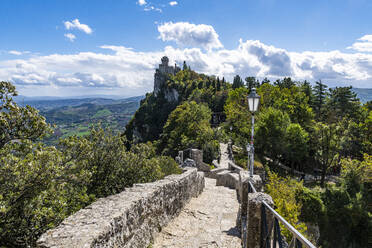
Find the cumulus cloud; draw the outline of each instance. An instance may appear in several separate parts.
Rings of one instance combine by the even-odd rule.
[[[144,0],[138,0],[137,4],[139,4],[141,6],[145,5],[148,3]]]
[[[372,52],[372,35],[364,35],[363,37],[359,38],[357,42],[353,43],[352,46],[347,47],[347,49],[350,49],[355,50],[361,52]]]
[[[64,23],[65,27],[67,30],[76,29],[86,33],[86,34],[90,34],[92,33],[92,29],[86,24],[82,24],[78,19],[76,19],[72,21],[65,21]]]
[[[188,48],[177,48],[170,46],[165,47],[163,51],[147,52],[136,51],[124,46],[103,45],[100,52],[84,52],[73,54],[56,54],[45,56],[36,56],[26,59],[17,59],[0,61],[0,80],[10,80],[23,90],[28,89],[37,89],[37,95],[43,87],[51,90],[47,93],[53,95],[54,90],[70,89],[71,92],[102,92],[106,90],[108,94],[137,95],[152,91],[154,70],[160,62],[160,58],[165,55],[169,57],[171,65],[176,62],[181,65],[184,60],[193,69],[201,73],[219,76],[231,81],[234,75],[264,77],[275,79],[289,76],[297,80],[307,80],[314,81],[320,79],[330,86],[352,85],[356,87],[371,87],[372,77],[372,54],[364,53],[343,53],[339,51],[323,52],[293,52],[268,45],[256,40],[240,40],[238,46],[232,49],[205,50],[198,47]]]
[[[178,4],[178,2],[176,1],[173,1],[169,2],[170,7],[171,6],[174,6]]]
[[[70,41],[73,42],[76,38],[77,37],[73,34],[71,33],[67,33],[63,35]]]
[[[158,30],[160,34],[159,38],[165,41],[175,41],[179,45],[194,47],[202,47],[206,49],[219,48],[223,47],[219,40],[218,35],[212,26],[208,25],[202,24],[197,25],[186,22],[179,22],[175,23],[171,22],[168,22],[158,26]]]

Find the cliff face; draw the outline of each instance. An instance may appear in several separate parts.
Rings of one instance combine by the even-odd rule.
[[[132,120],[128,124],[125,131],[125,134],[128,140],[140,142],[152,141],[158,139],[164,125],[171,111],[173,111],[179,103],[180,99],[179,98],[180,95],[177,89],[168,87],[166,82],[180,70],[180,68],[176,66],[168,66],[169,61],[167,57],[163,57],[162,62],[159,66],[154,75],[154,92],[147,94],[145,99],[141,101],[140,107],[135,114]]]

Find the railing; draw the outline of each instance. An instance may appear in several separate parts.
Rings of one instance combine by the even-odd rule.
[[[275,248],[277,247],[282,248],[300,248],[304,247],[309,248],[317,248],[309,241],[290,224],[278,213],[263,200],[261,211],[261,238],[260,236],[261,241],[260,248]],[[292,239],[288,246],[281,233],[281,229],[279,223],[283,225],[292,233]],[[272,213],[274,217],[274,222],[269,231],[269,229],[267,220],[266,215],[266,210]],[[249,186],[248,193],[255,193],[257,192],[252,183],[249,181]],[[274,228],[274,231],[272,236],[271,228]]]

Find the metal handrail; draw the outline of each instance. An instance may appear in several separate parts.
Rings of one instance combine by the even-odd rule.
[[[273,247],[276,247],[276,243],[278,240],[279,244],[279,247],[283,247],[281,243],[282,242],[281,237],[280,228],[277,222],[279,221],[281,223],[293,234],[294,238],[293,237],[295,247],[302,247],[302,245],[304,245],[308,248],[317,248],[299,232],[289,223],[278,213],[267,203],[263,200],[263,206],[269,210],[274,216],[275,221],[274,230],[274,238]],[[249,185],[249,192],[251,193],[255,193],[257,192],[251,181],[248,181]],[[266,236],[266,240],[263,240],[265,238],[262,236],[262,243],[265,243],[265,246],[269,247],[269,243]],[[266,220],[265,211],[261,211],[263,212],[263,214],[262,218],[264,218],[263,222],[267,223],[266,222]],[[265,234],[267,235],[269,231],[265,230]],[[300,241],[301,245],[297,243]],[[264,225],[262,225],[262,228],[264,228]],[[266,228],[267,230],[267,225]]]
[[[294,236],[294,238],[300,242],[304,245],[309,248],[317,248],[309,241],[299,232],[290,224],[278,213],[272,208],[270,207],[271,206],[264,201],[263,200],[263,205],[273,214],[275,218],[281,222]]]
[[[256,189],[255,188],[251,182],[252,181],[248,181],[250,189],[249,188],[249,193],[257,193]]]

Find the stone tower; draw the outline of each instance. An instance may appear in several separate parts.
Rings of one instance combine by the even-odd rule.
[[[165,56],[161,58],[161,64],[159,64],[159,68],[157,69],[156,70],[154,77],[154,95],[157,96],[160,91],[162,87],[165,83],[169,74],[174,75],[179,71],[180,71],[180,69],[175,63],[175,66],[169,66],[169,61],[168,57]]]

